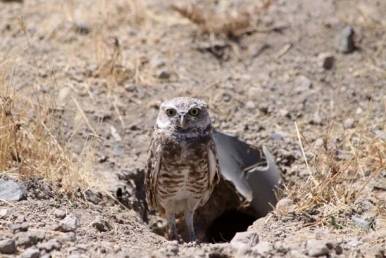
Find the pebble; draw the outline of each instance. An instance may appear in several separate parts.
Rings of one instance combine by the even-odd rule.
[[[9,213],[9,209],[0,209],[0,218],[4,218],[8,216],[10,212]]]
[[[53,211],[53,215],[57,218],[62,219],[66,217],[66,212],[62,210],[58,209],[56,209]]]
[[[14,222],[17,223],[21,223],[25,222],[25,217],[23,215],[19,215]]]
[[[308,90],[312,87],[312,83],[310,79],[305,76],[302,75],[298,77],[297,78],[295,82],[295,91],[296,93],[300,93],[304,92]]]
[[[86,35],[90,33],[91,32],[91,28],[89,24],[86,22],[75,22],[76,33],[77,31],[79,34]]]
[[[158,71],[157,77],[160,79],[168,79],[172,76],[171,75],[168,71],[163,70],[159,72]]]
[[[293,210],[293,201],[291,199],[287,198],[282,198],[284,199],[279,200],[276,205],[276,210],[281,213],[287,213]]]
[[[14,231],[12,232],[24,232],[28,231],[29,225],[29,223],[28,222],[24,222],[22,223],[18,223],[12,224],[10,228]]]
[[[38,246],[39,249],[47,252],[51,252],[53,250],[59,250],[61,249],[61,245],[57,240],[53,239],[47,242],[41,243]]]
[[[308,240],[307,243],[307,252],[309,256],[313,257],[317,257],[330,254],[329,253],[329,250],[325,243],[326,242],[324,242],[320,240]]]
[[[38,258],[40,257],[40,253],[39,249],[33,248],[29,248],[27,249],[22,253],[20,257],[23,258]]]
[[[100,199],[97,194],[92,191],[93,190],[88,189],[84,192],[84,196],[86,200],[96,205],[100,202]]]
[[[238,232],[233,238],[230,243],[233,244],[237,244],[235,245],[241,244],[246,245],[250,247],[253,247],[258,244],[259,240],[258,234],[255,232]]]
[[[254,102],[252,101],[247,101],[246,104],[246,108],[250,110],[255,110],[256,108],[256,106]]]
[[[337,47],[340,52],[345,53],[350,53],[354,51],[355,50],[354,33],[355,35],[354,29],[350,26],[346,26],[337,36]]]
[[[45,240],[45,232],[43,231],[34,231],[34,235],[35,235],[38,242],[43,242],[41,241]]]
[[[100,232],[106,232],[110,230],[111,228],[110,224],[105,220],[100,217],[98,217],[90,224],[94,227]]]
[[[64,232],[73,232],[78,228],[80,227],[80,222],[76,216],[72,213],[70,213],[62,220],[61,220],[59,225],[56,229],[56,230]]]
[[[254,246],[252,250],[256,251],[257,252],[262,256],[264,257],[268,255],[267,254],[271,253],[273,249],[273,247],[271,243],[266,241],[261,241]]]
[[[273,141],[280,141],[285,140],[283,139],[289,135],[285,132],[279,131],[277,131],[273,133],[270,137]]]
[[[348,118],[344,121],[343,125],[345,129],[350,129],[354,127],[354,119],[352,118]]]
[[[153,68],[158,68],[164,66],[166,64],[166,60],[162,58],[152,58],[149,62],[149,66]]]
[[[21,232],[17,234],[16,237],[15,236],[17,246],[24,247],[22,248],[27,248],[32,246],[36,244],[37,244],[37,239],[35,234],[28,232]]]
[[[322,124],[322,119],[319,113],[320,112],[315,112],[312,119],[310,120],[310,124],[318,125]]]
[[[12,254],[16,252],[17,250],[15,240],[11,239],[6,239],[1,241],[0,242],[0,253],[5,254]]]
[[[8,201],[17,201],[26,200],[27,198],[27,193],[25,189],[16,182],[12,180],[8,180],[0,179],[0,199],[2,199]]]
[[[323,53],[318,56],[318,57],[320,64],[320,66],[326,70],[331,70],[333,67],[335,63],[335,58],[332,54],[324,53]]]
[[[61,236],[60,237],[59,239],[64,242],[75,242],[76,240],[76,234],[73,232],[68,232],[66,233]]]
[[[316,147],[320,147],[324,145],[324,142],[322,138],[319,138],[315,140],[314,146]]]
[[[129,92],[135,92],[137,89],[137,87],[133,84],[124,84],[124,89]]]
[[[178,242],[176,241],[172,241],[168,242],[168,243],[166,247],[166,253],[171,253],[175,255],[177,255],[179,251],[178,244]]]

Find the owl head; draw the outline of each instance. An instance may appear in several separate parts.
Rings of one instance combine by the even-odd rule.
[[[211,124],[210,118],[207,109],[206,103],[200,100],[194,98],[184,97],[179,97],[163,102],[160,107],[158,116],[155,128],[167,131],[173,132],[186,133],[193,132],[199,130],[204,130],[210,126]]]

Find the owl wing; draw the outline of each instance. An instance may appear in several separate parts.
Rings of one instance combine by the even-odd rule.
[[[214,188],[219,182],[220,180],[220,170],[218,156],[215,143],[212,138],[209,142],[208,149],[208,165],[209,169],[208,178],[208,191],[206,191],[203,197],[200,202],[199,206],[203,206],[208,200],[209,199]]]
[[[157,180],[160,168],[162,152],[161,145],[155,136],[151,141],[149,149],[149,153],[146,170],[145,178],[146,200],[151,211],[152,210],[158,210],[158,203],[156,193],[157,184]]]

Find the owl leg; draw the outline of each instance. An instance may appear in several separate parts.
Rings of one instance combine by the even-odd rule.
[[[175,214],[169,214],[167,217],[169,227],[170,231],[169,239],[172,240],[177,240],[176,227]]]
[[[195,232],[194,231],[193,218],[194,212],[190,211],[185,211],[184,218],[185,216],[185,221],[188,227],[189,231],[190,238],[190,242],[195,242],[196,240]]]

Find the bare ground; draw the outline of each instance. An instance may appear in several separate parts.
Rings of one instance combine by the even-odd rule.
[[[198,1],[177,5],[191,15],[189,20],[172,8],[172,1],[46,1],[32,0],[23,3],[0,1],[0,49],[1,95],[12,97],[15,111],[27,132],[43,108],[47,115],[50,135],[83,166],[66,170],[74,173],[62,175],[60,168],[41,174],[45,166],[28,170],[28,176],[20,176],[12,170],[4,170],[4,178],[19,178],[28,189],[29,200],[16,203],[1,202],[0,237],[18,239],[27,234],[37,237],[39,242],[30,244],[53,257],[140,257],[191,256],[204,257],[308,256],[322,245],[329,257],[385,257],[386,222],[385,121],[385,57],[386,2],[373,0],[309,1],[304,0],[274,1],[265,7],[258,1]],[[199,246],[169,242],[164,237],[151,232],[164,225],[152,215],[144,222],[145,206],[141,197],[141,171],[146,161],[147,149],[159,104],[168,98],[185,95],[198,97],[208,102],[215,127],[222,131],[237,135],[251,144],[267,145],[283,172],[283,190],[279,195],[292,199],[293,205],[273,212],[255,222],[248,230],[259,234],[260,246],[252,248],[238,245],[203,243]],[[354,29],[355,51],[343,54],[339,40],[348,25]],[[81,225],[74,234],[58,228],[60,220],[69,213],[76,214]],[[113,199],[118,187],[122,187],[128,209]],[[333,56],[334,62],[330,70],[322,67],[326,56]],[[28,231],[20,233],[20,223],[28,222]],[[21,255],[26,248],[19,244],[17,252],[9,257]],[[56,240],[60,247],[42,245]],[[206,22],[198,23],[200,17]]]

